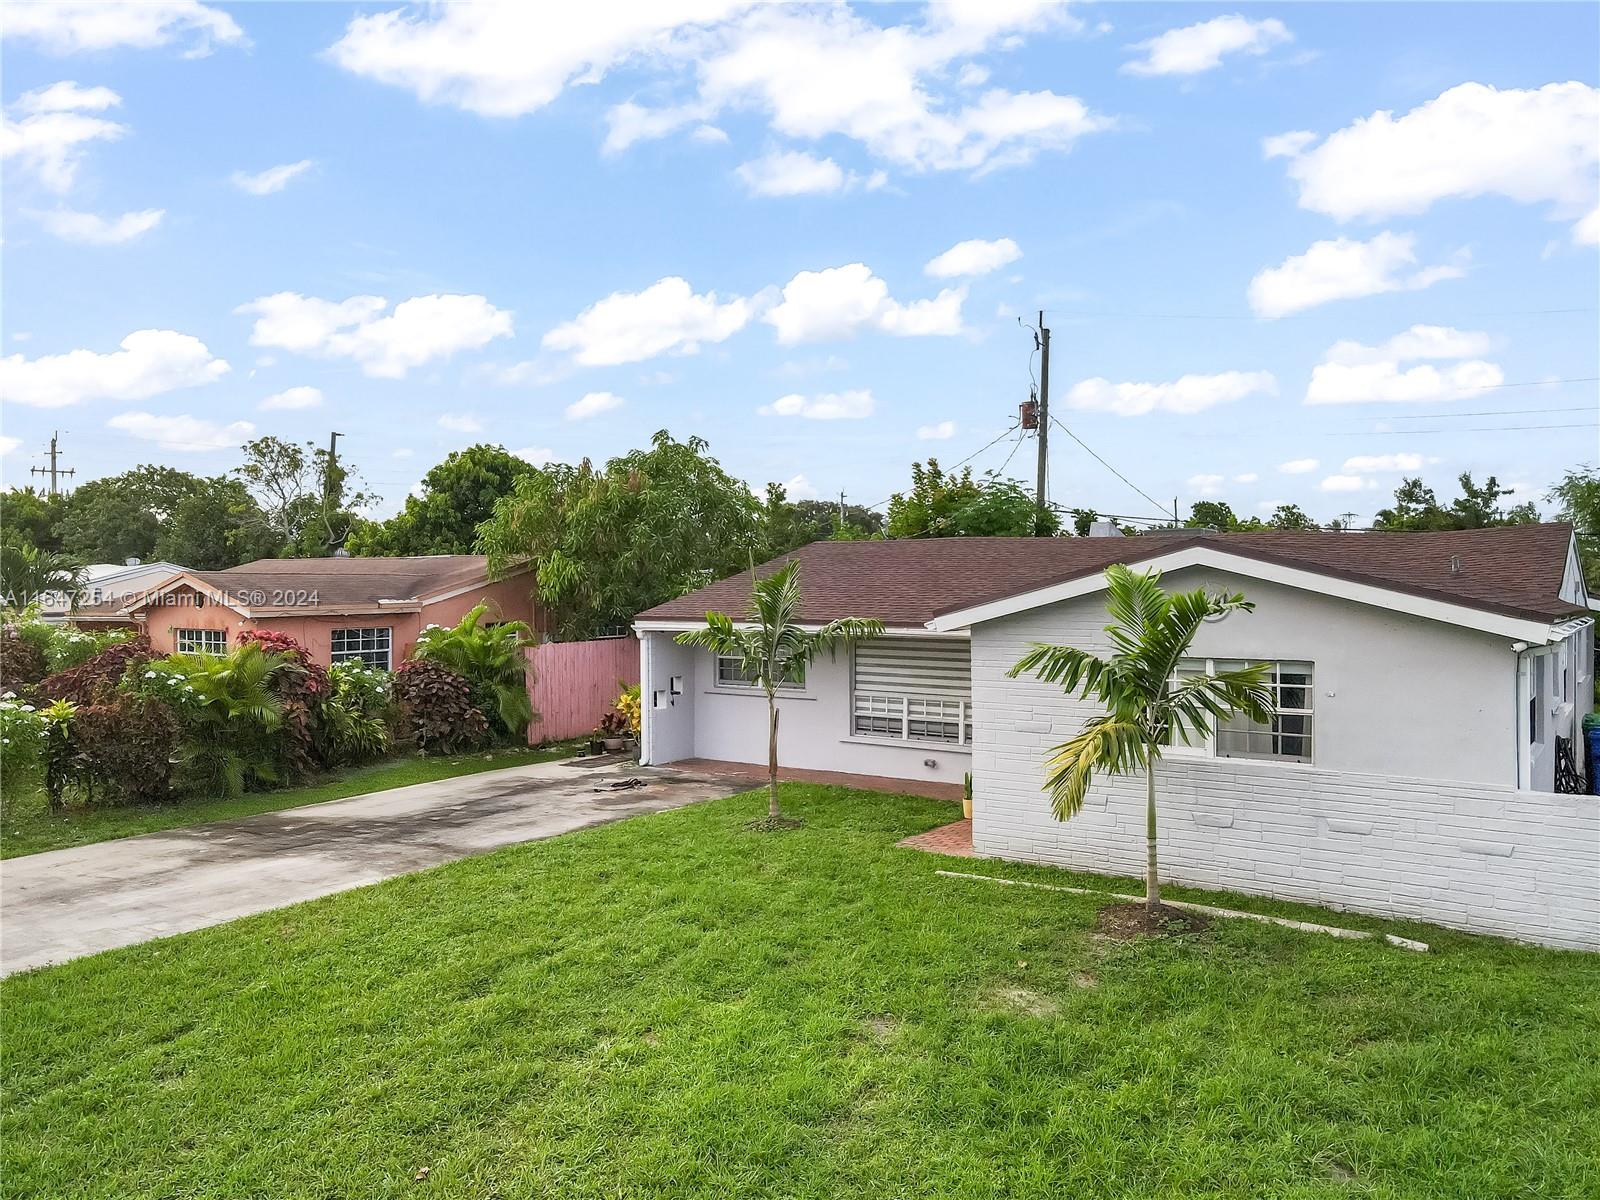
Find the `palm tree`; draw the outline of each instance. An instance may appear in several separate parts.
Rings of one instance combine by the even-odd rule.
[[[60,554],[43,550],[23,542],[11,541],[0,545],[0,595],[7,606],[19,608],[37,602],[47,593],[58,592],[67,597],[69,605],[75,602],[83,587],[83,568],[70,558]]]
[[[283,723],[283,702],[273,689],[274,678],[289,662],[284,654],[265,652],[256,642],[246,642],[229,654],[178,653],[161,660],[162,671],[187,684],[183,691],[192,698],[179,701],[188,716],[185,743],[179,753],[195,787],[236,797],[252,783],[277,781],[277,752],[272,736]]]
[[[1087,721],[1079,733],[1052,751],[1045,783],[1056,819],[1065,821],[1081,810],[1094,773],[1123,774],[1143,769],[1147,785],[1146,834],[1146,920],[1154,919],[1160,905],[1157,854],[1156,770],[1164,747],[1179,737],[1185,744],[1204,739],[1210,721],[1224,721],[1239,712],[1258,722],[1269,723],[1273,697],[1266,680],[1270,667],[1261,663],[1215,674],[1179,677],[1179,668],[1202,622],[1255,608],[1242,594],[1212,595],[1202,589],[1170,594],[1161,589],[1159,572],[1136,573],[1119,563],[1106,569],[1107,611],[1115,623],[1105,628],[1115,653],[1107,660],[1074,647],[1037,644],[1009,672],[1011,678],[1029,672],[1046,683],[1059,683],[1068,694],[1098,700],[1106,712]]]
[[[778,787],[778,748],[779,712],[776,702],[776,690],[785,681],[802,679],[806,666],[825,650],[831,653],[858,640],[883,634],[883,622],[874,619],[841,618],[809,630],[797,623],[801,598],[799,562],[792,561],[751,586],[755,623],[738,625],[726,614],[708,611],[704,628],[679,634],[675,640],[680,644],[705,649],[718,656],[737,657],[742,675],[766,694],[769,716],[769,822],[781,822]]]
[[[533,716],[527,688],[525,648],[535,642],[528,625],[520,620],[483,626],[480,622],[488,607],[482,603],[467,613],[455,627],[430,627],[419,636],[413,658],[434,661],[462,676],[492,704],[505,731],[520,736],[526,729]]]

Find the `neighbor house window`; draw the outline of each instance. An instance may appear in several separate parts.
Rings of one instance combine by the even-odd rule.
[[[758,684],[754,673],[745,671],[738,656],[718,655],[716,662],[717,675],[716,680],[718,686],[731,687],[754,687]],[[793,670],[778,684],[779,688],[797,690],[804,687],[804,666],[798,666]]]
[[[1169,734],[1162,740],[1175,751],[1224,757],[1282,761],[1312,762],[1313,743],[1313,665],[1307,662],[1267,662],[1266,682],[1273,698],[1268,722],[1256,722],[1240,712],[1215,728],[1208,728],[1205,740],[1187,744]],[[1172,680],[1173,687],[1194,676],[1240,669],[1250,664],[1242,660],[1187,659],[1181,663]]]
[[[330,658],[333,663],[359,661],[376,668],[387,670],[391,667],[391,629],[387,627],[336,629],[331,632]]]
[[[197,653],[224,656],[227,652],[227,636],[225,630],[195,629],[176,629],[175,634],[175,646],[178,653]]]
[[[856,645],[853,655],[852,680],[853,695],[851,731],[856,735],[913,741],[970,744],[972,739],[970,643],[964,640],[878,639]]]

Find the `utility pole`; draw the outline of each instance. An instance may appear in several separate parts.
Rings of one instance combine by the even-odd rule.
[[[30,468],[30,474],[49,475],[49,495],[53,497],[59,494],[58,476],[75,476],[75,469],[59,469],[58,464],[58,442],[59,432],[55,431],[50,439],[49,456],[49,467],[45,468],[37,466]]]
[[[844,528],[846,521],[846,514],[845,493],[842,489],[839,495],[839,508],[838,513],[840,530]]]
[[[343,435],[339,432],[331,432],[327,461],[325,467],[323,486],[323,516],[329,552],[336,553],[343,544],[344,537],[335,538],[331,516],[335,475],[337,468],[337,441]]]
[[[1044,311],[1040,310],[1038,335],[1041,363],[1038,415],[1038,454],[1036,500],[1036,533],[1042,535],[1046,526],[1048,468],[1050,331],[1044,324]]]

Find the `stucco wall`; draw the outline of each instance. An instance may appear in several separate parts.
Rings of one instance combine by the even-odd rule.
[[[646,633],[642,639],[644,694],[646,704],[644,750],[647,762],[664,763],[687,757],[765,764],[767,757],[767,706],[760,690],[716,687],[714,656],[671,644],[671,634]],[[853,738],[850,733],[850,657],[846,651],[833,658],[825,654],[809,668],[805,690],[780,697],[780,762],[786,766],[960,784],[970,766],[970,748],[936,743],[912,742],[899,743]],[[663,689],[672,674],[686,675],[685,694],[665,712],[650,708],[654,691]]]
[[[1515,791],[1514,655],[1495,638],[1200,569],[1168,576],[1169,587],[1236,587],[1258,603],[1258,611],[1206,626],[1195,646],[1201,656],[1308,660],[1314,664],[1317,751],[1313,765],[1170,756],[1159,774],[1162,872],[1165,879],[1299,900],[1559,945],[1600,948],[1600,800]],[[1103,597],[1093,596],[978,626],[972,642],[976,726],[974,840],[979,853],[1116,874],[1142,874],[1144,789],[1140,779],[1098,781],[1084,810],[1066,823],[1054,821],[1041,786],[1045,752],[1078,730],[1094,708],[1037,682],[1004,678],[1031,641],[1061,642],[1105,650]]]

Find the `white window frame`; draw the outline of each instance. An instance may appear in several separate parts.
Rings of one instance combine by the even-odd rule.
[[[226,629],[174,628],[174,645],[178,653],[191,653],[223,656],[228,653],[227,640],[227,633]]]
[[[716,688],[744,692],[759,688],[757,682],[743,677],[739,670],[741,660],[739,655],[713,655],[713,684]],[[799,680],[781,680],[776,687],[778,691],[805,692],[805,669],[802,665]],[[724,678],[723,666],[728,663],[732,673],[731,678]]]
[[[972,704],[970,696],[970,672],[967,696],[954,698],[929,692],[872,690],[862,691],[857,688],[856,654],[858,647],[852,647],[850,667],[851,698],[847,725],[849,737],[898,744],[969,747],[972,742]],[[926,736],[926,728],[930,725],[947,726],[955,724],[956,738]],[[863,731],[858,726],[858,720],[897,726],[898,732],[875,729]],[[918,724],[924,728],[922,735],[912,731]]]
[[[1274,716],[1305,717],[1306,733],[1280,736],[1304,737],[1309,745],[1306,756],[1225,754],[1217,752],[1216,721],[1208,719],[1204,741],[1187,744],[1177,738],[1162,750],[1163,756],[1171,756],[1306,766],[1315,765],[1317,757],[1317,717],[1314,701],[1316,677],[1316,665],[1312,660],[1288,659],[1185,658],[1173,676],[1174,685],[1185,673],[1194,674],[1197,668],[1208,676],[1216,676],[1220,664],[1241,666],[1260,662],[1273,668],[1275,681],[1278,669],[1283,665],[1304,666],[1309,680],[1304,686],[1310,707],[1303,709],[1284,709],[1274,706]],[[1283,685],[1273,681],[1270,685],[1276,695]]]
[[[393,627],[351,627],[330,630],[330,663],[335,664],[354,661],[387,671],[392,669],[393,643]],[[348,641],[352,634],[355,638],[355,646],[339,648],[338,643],[341,639]],[[382,667],[367,656],[377,654],[381,650],[383,657]],[[376,635],[381,635],[381,646]]]

